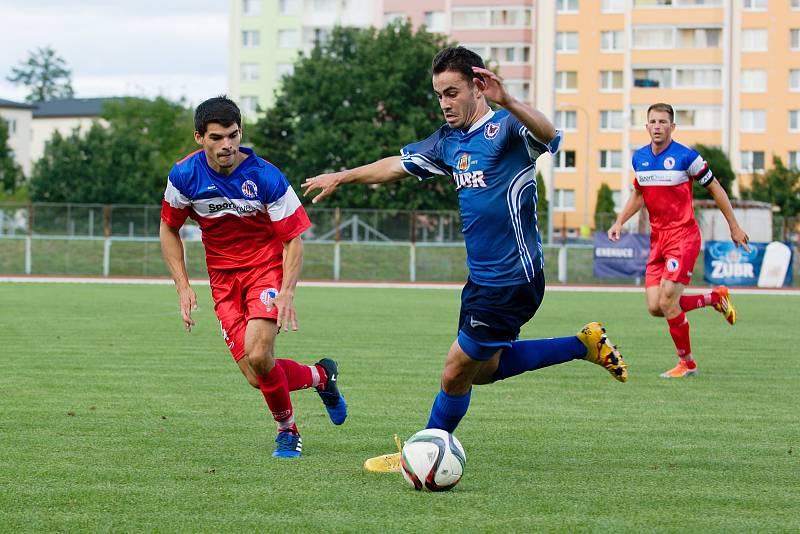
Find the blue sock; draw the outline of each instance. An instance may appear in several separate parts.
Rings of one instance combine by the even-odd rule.
[[[512,342],[511,347],[501,354],[498,367],[493,377],[495,381],[511,377],[529,371],[566,362],[571,360],[585,357],[587,353],[585,345],[575,336],[566,337],[518,341]]]
[[[471,389],[464,395],[459,396],[453,395],[448,395],[442,389],[438,394],[433,404],[429,420],[426,428],[437,428],[452,433],[458,425],[468,410],[471,394]]]

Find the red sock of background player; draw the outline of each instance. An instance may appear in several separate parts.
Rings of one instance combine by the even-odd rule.
[[[274,418],[277,423],[279,432],[288,430],[297,433],[297,428],[294,421],[293,412],[286,375],[281,367],[277,365],[265,376],[257,375],[256,377],[261,391]]]
[[[692,295],[687,295],[681,296],[679,302],[681,309],[685,312],[711,305],[715,305],[719,303],[719,295],[713,291],[706,294]]]
[[[684,312],[681,312],[679,315],[671,319],[667,319],[670,334],[676,347],[679,358],[686,364],[687,368],[692,369],[696,368],[696,364],[693,359],[691,354],[690,337],[690,328]]]
[[[324,369],[318,365],[304,365],[289,359],[275,359],[276,366],[280,366],[286,376],[289,391],[294,391],[314,387],[319,387],[324,389],[327,381],[327,376]]]

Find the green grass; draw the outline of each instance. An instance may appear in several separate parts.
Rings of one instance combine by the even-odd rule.
[[[174,290],[169,286],[0,283],[0,532],[100,531],[131,532],[395,532],[408,531],[458,532],[603,531],[611,532],[798,531],[800,489],[800,369],[795,337],[800,298],[736,295],[741,323],[732,329],[711,309],[691,313],[693,347],[702,373],[690,381],[663,381],[657,375],[675,361],[664,321],[646,317],[642,294],[549,293],[537,317],[523,331],[523,338],[571,335],[585,322],[601,318],[630,364],[631,381],[620,385],[598,367],[579,360],[475,389],[472,406],[457,433],[467,452],[467,472],[458,487],[446,494],[416,493],[399,476],[364,473],[363,459],[392,450],[393,431],[406,438],[424,426],[458,313],[458,291],[300,288],[297,298],[301,329],[278,338],[278,355],[310,363],[325,355],[338,359],[351,416],[342,428],[330,425],[318,397],[309,390],[292,394],[305,445],[304,457],[295,461],[272,460],[274,428],[260,394],[246,385],[220,339],[207,288],[199,287],[198,327],[189,335],[181,330]]]

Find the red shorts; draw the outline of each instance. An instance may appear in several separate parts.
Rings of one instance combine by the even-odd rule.
[[[701,238],[699,228],[696,224],[688,227],[665,230],[651,233],[651,249],[646,268],[645,287],[659,286],[662,279],[668,280],[685,285],[690,283],[695,263],[700,252]]]
[[[277,319],[278,311],[273,305],[271,311],[267,311],[267,305],[277,297],[282,281],[282,267],[258,267],[242,269],[209,270],[211,290],[217,316],[220,322],[223,337],[236,362],[246,355],[244,341],[247,321],[254,318]]]

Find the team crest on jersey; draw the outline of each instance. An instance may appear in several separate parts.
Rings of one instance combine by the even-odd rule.
[[[667,271],[671,273],[677,271],[679,267],[679,263],[677,259],[673,258],[669,258],[666,263]]]
[[[666,157],[664,161],[664,168],[668,170],[672,169],[675,165],[675,159],[672,157]]]
[[[497,123],[486,123],[484,130],[484,134],[485,138],[490,140],[496,137],[500,130],[500,125]]]
[[[258,193],[257,186],[252,180],[247,180],[242,183],[241,190],[245,197],[250,198],[256,198]]]
[[[266,306],[270,306],[274,301],[277,297],[279,293],[276,288],[269,288],[262,291],[260,295],[260,299],[262,303]]]
[[[465,171],[469,169],[470,163],[470,155],[465,153],[460,156],[457,163],[457,169],[460,171]]]

